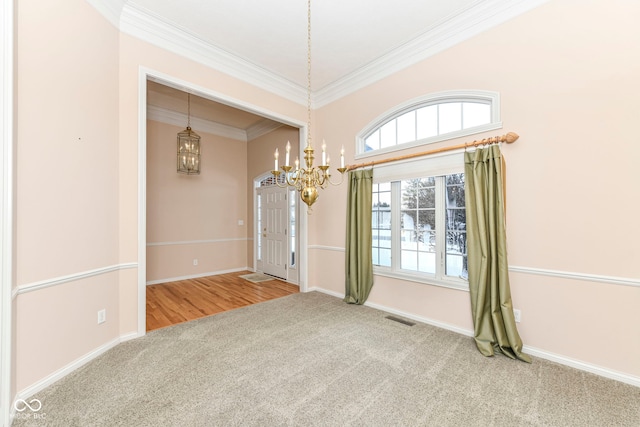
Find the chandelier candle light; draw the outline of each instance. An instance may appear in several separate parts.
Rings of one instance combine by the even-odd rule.
[[[284,173],[284,182],[281,186],[279,177],[282,173],[279,169],[279,153],[277,147],[274,154],[274,169],[272,173],[275,177],[276,185],[282,188],[287,187],[293,187],[299,192],[301,198],[309,208],[308,212],[311,213],[311,207],[318,197],[318,189],[325,189],[328,184],[339,185],[344,177],[344,173],[347,169],[344,163],[344,146],[341,150],[339,171],[341,175],[340,183],[331,182],[330,159],[326,151],[326,144],[323,139],[321,165],[316,167],[313,166],[314,154],[311,139],[311,0],[308,0],[308,7],[307,16],[308,20],[307,49],[307,111],[308,115],[307,132],[307,144],[304,150],[305,167],[301,168],[298,157],[295,161],[295,169],[290,164],[290,155],[291,145],[288,140],[286,147],[285,164],[281,168]]]

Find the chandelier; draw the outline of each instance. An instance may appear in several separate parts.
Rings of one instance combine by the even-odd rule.
[[[337,169],[341,176],[340,182],[335,183],[331,181],[330,164],[330,158],[326,151],[326,145],[323,140],[322,149],[322,164],[316,167],[313,164],[314,158],[314,150],[312,146],[311,127],[311,0],[308,0],[307,21],[307,112],[308,116],[307,129],[307,142],[304,152],[305,167],[301,167],[297,157],[295,161],[295,167],[290,166],[290,153],[291,145],[287,141],[285,160],[285,165],[281,167],[282,172],[278,168],[279,154],[276,148],[274,155],[274,169],[272,173],[275,177],[275,184],[282,188],[291,187],[296,189],[300,194],[301,199],[308,205],[310,214],[313,204],[319,196],[318,189],[325,189],[328,184],[339,185],[342,181],[346,168],[344,162],[344,146],[341,150],[340,165]],[[279,176],[284,173],[282,180]]]
[[[190,124],[190,94],[188,94],[188,103],[187,128],[177,134],[177,172],[189,175],[196,175],[200,174],[200,136],[191,129]]]

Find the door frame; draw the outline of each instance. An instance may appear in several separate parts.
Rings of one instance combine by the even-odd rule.
[[[1,273],[0,279],[0,425],[10,425],[13,404],[12,387],[14,381],[12,369],[15,340],[14,341],[13,307],[16,294],[13,292],[14,280],[14,208],[15,192],[14,169],[15,154],[14,107],[14,0],[3,1],[0,7],[0,22],[2,26],[0,46],[1,75],[0,92],[0,137],[1,141],[0,152],[0,269]]]
[[[301,205],[297,199],[297,191],[294,195],[296,202],[295,208],[296,228],[296,266],[292,268],[290,261],[291,249],[290,245],[291,243],[290,236],[291,230],[288,226],[287,241],[287,276],[286,280],[291,283],[298,285],[302,292],[300,260],[301,243],[301,237],[299,232],[301,221],[300,215]],[[260,187],[260,183],[264,180],[273,176],[271,172],[267,171],[253,179],[253,219],[252,224],[254,236],[253,243],[253,271],[264,271],[260,267],[258,257],[258,238],[261,231],[258,226],[258,219],[257,215],[258,209],[258,194],[261,188],[270,188],[268,187]],[[289,207],[292,187],[288,187],[283,189],[287,194],[287,203]],[[290,225],[291,218],[289,209],[287,209],[287,221]],[[294,278],[292,275],[292,271],[295,271]]]
[[[144,336],[146,332],[146,252],[147,238],[146,234],[147,218],[146,200],[147,186],[147,81],[150,80],[183,91],[187,91],[201,97],[267,118],[299,129],[300,141],[305,141],[307,137],[307,125],[305,121],[292,118],[256,105],[229,96],[213,90],[179,78],[145,67],[140,66],[138,73],[138,209],[137,223],[138,227],[137,237],[138,245],[138,273],[137,336]],[[299,238],[298,263],[298,279],[301,292],[306,292],[308,276],[307,261],[308,252],[307,247],[308,220],[305,215],[298,215],[299,221],[297,221]],[[300,144],[300,157],[304,156],[302,144]]]
[[[284,221],[285,231],[280,230],[276,231],[270,229],[270,217],[267,211],[270,203],[269,196],[262,198],[261,215],[262,219],[267,222],[262,224],[263,229],[262,231],[256,227],[254,229],[254,246],[259,240],[261,234],[266,238],[261,251],[262,255],[262,273],[268,274],[289,281],[289,267],[290,243],[288,231],[290,220],[290,215],[288,201],[288,189],[273,185],[257,188],[256,193],[275,195],[279,197],[284,197],[278,201],[284,209],[284,220],[281,212],[280,219]],[[277,260],[281,254],[284,266],[278,268],[281,272],[284,267],[283,275],[279,276],[272,271],[267,272],[265,267],[269,265],[269,233],[278,235],[278,239],[282,239],[283,243],[279,250],[280,254],[272,254]],[[257,213],[254,207],[254,220]]]

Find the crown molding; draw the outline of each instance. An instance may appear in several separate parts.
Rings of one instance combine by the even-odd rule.
[[[272,120],[264,119],[251,126],[246,130],[247,140],[250,141],[267,134],[283,126],[283,124]]]
[[[464,12],[436,25],[425,33],[351,73],[322,88],[314,93],[314,107],[319,108],[426,59],[453,46],[545,3],[550,0],[490,0],[478,4],[468,9]]]
[[[197,132],[204,132],[240,141],[247,142],[269,133],[284,125],[283,124],[269,119],[262,120],[253,125],[246,130],[219,123],[209,120],[196,117],[190,117],[193,130]],[[189,118],[185,114],[155,106],[148,106],[147,111],[147,119],[177,126],[183,126],[188,122]]]
[[[222,72],[300,104],[306,105],[306,89],[245,59],[212,45],[140,7],[127,2],[123,8],[120,19],[120,30],[127,34]]]
[[[128,0],[85,0],[111,23],[115,27],[119,29],[120,27],[120,18],[123,8]]]
[[[510,19],[548,2],[550,0],[487,0],[479,2],[469,9],[434,26],[423,34],[353,72],[313,92],[313,108],[319,108],[389,76]],[[305,88],[250,61],[208,43],[147,10],[126,0],[86,0],[122,32],[217,70],[301,105],[306,105],[307,100]]]
[[[220,136],[245,142],[248,142],[247,133],[245,130],[227,125],[222,124],[212,121],[192,116],[190,119],[192,129],[196,132],[204,132]],[[147,106],[147,119],[181,127],[185,126],[189,119],[186,114],[181,113],[163,108],[154,106]]]

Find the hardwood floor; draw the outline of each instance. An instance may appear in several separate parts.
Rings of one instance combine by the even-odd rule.
[[[299,292],[298,286],[277,279],[254,283],[239,277],[239,276],[252,273],[248,271],[232,273],[146,286],[146,330],[149,331],[241,307],[281,297]]]

